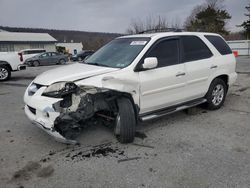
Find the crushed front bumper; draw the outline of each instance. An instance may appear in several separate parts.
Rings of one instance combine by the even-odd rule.
[[[52,136],[56,141],[61,142],[67,144],[74,144],[78,143],[74,140],[69,140],[62,136],[61,134],[54,130],[54,126],[53,123],[49,123],[51,122],[45,118],[37,116],[33,113],[36,113],[36,109],[34,109],[31,107],[27,105],[25,105],[25,112],[27,116],[32,122],[35,125],[40,128],[48,134]],[[50,114],[53,113],[52,111]]]

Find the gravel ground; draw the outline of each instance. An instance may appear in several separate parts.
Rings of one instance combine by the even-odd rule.
[[[178,187],[188,187],[192,188],[199,187],[250,187],[250,85],[250,58],[246,57],[237,58],[237,70],[240,74],[237,81],[230,90],[224,105],[219,111],[207,111],[198,107],[195,114],[191,115],[184,112],[180,112],[152,121],[139,125],[137,137],[135,143],[126,145],[118,143],[109,128],[99,125],[94,125],[85,130],[79,138],[80,144],[75,146],[58,143],[40,129],[32,125],[24,114],[23,94],[27,86],[35,76],[44,71],[59,66],[40,67],[36,68],[32,67],[25,71],[13,73],[13,77],[9,82],[0,83],[0,183],[0,187],[34,187],[53,188],[58,187],[62,188],[89,187]]]

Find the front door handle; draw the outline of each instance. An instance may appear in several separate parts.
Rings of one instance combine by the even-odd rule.
[[[176,74],[176,77],[183,76],[186,74],[184,72],[180,72]]]
[[[209,68],[212,69],[214,69],[218,67],[217,65],[213,65]]]

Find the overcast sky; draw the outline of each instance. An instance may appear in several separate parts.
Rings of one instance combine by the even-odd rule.
[[[0,25],[6,26],[27,27],[35,27],[53,29],[79,30],[86,31],[109,32],[124,33],[133,19],[139,19],[143,20],[150,15],[154,17],[160,16],[165,18],[170,23],[177,21],[182,23],[190,13],[193,7],[204,2],[204,0],[0,0]],[[250,3],[250,0],[225,0],[225,7],[231,15],[232,17],[228,24],[228,28],[233,31],[240,30],[234,26],[241,23],[247,18],[243,15],[246,11],[244,7]]]

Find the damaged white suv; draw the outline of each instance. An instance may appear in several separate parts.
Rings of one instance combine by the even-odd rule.
[[[117,38],[100,49],[84,62],[70,65],[48,71],[38,76],[28,87],[24,96],[26,114],[30,120],[58,140],[67,143],[74,143],[77,136],[83,128],[99,121],[114,126],[114,133],[120,142],[125,143],[134,141],[136,124],[140,121],[148,120],[201,104],[206,103],[208,109],[214,110],[220,108],[224,102],[229,86],[234,83],[237,77],[235,70],[236,60],[231,50],[222,37],[216,34],[208,33],[178,32],[166,32],[162,33],[142,34]]]

